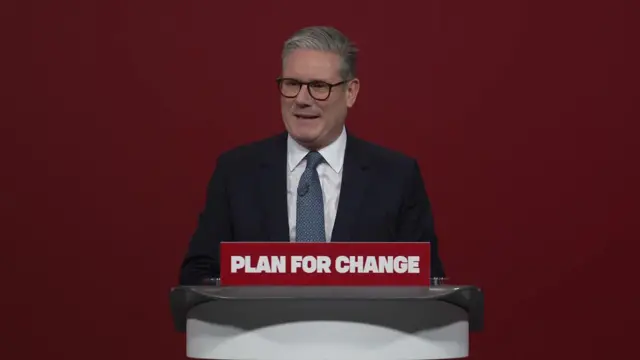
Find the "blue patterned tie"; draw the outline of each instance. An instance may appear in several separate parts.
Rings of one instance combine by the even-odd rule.
[[[317,151],[312,151],[307,154],[306,158],[307,162],[305,170],[301,176],[297,191],[296,239],[296,242],[325,242],[324,206],[322,190],[318,174],[316,170],[317,166],[325,160]]]

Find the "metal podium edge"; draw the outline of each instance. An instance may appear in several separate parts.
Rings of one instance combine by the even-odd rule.
[[[407,287],[326,287],[313,286],[305,287],[239,287],[208,285],[202,286],[179,286],[171,288],[169,296],[171,313],[175,330],[182,333],[186,332],[187,316],[189,311],[195,306],[212,301],[227,301],[260,300],[269,301],[286,299],[319,300],[327,299],[384,301],[385,300],[409,300],[442,301],[462,308],[468,313],[469,321],[469,331],[474,332],[482,331],[484,327],[484,295],[480,288],[473,286],[455,286],[449,285],[407,289]],[[310,296],[300,297],[292,295],[286,296],[260,296],[261,289],[267,289],[272,292],[277,290],[314,291],[320,291],[324,293],[342,293],[343,296]],[[419,296],[413,295],[378,296],[374,297],[358,296],[344,296],[345,291],[357,292],[364,288],[378,292],[390,291],[400,293],[407,290],[423,294]],[[255,291],[253,296],[233,296],[233,291],[237,291],[247,289]]]

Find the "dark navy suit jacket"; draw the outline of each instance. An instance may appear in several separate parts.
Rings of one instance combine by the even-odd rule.
[[[289,242],[286,178],[287,172],[287,134],[283,133],[269,138],[233,149],[221,155],[208,185],[205,206],[199,217],[197,227],[191,239],[180,271],[179,282],[183,285],[201,284],[204,280],[219,276],[219,244],[223,241],[270,241]],[[331,242],[431,242],[431,277],[444,277],[445,273],[440,259],[431,208],[417,162],[409,157],[362,140],[348,133],[339,202]]]

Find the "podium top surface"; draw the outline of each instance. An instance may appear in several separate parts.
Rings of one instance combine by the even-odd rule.
[[[471,330],[479,331],[483,328],[484,296],[479,288],[472,286],[464,286],[441,285],[428,287],[408,286],[226,286],[207,285],[203,286],[180,286],[171,289],[170,298],[170,304],[175,326],[177,331],[184,332],[186,328],[186,318],[190,309],[202,303],[213,301],[244,301],[248,300],[265,301],[291,300],[310,301],[337,300],[384,301],[396,300],[407,301],[443,301],[461,307],[468,313]]]
[[[179,287],[172,289],[172,292],[187,292],[215,300],[278,300],[289,299],[312,300],[345,300],[349,299],[360,300],[401,300],[435,299],[445,298],[454,294],[474,293],[480,290],[471,286],[449,286],[443,285],[430,287],[408,286],[197,286]]]

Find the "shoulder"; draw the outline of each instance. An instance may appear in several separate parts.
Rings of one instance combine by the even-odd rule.
[[[373,173],[378,182],[384,184],[386,190],[398,189],[400,193],[407,194],[406,196],[414,196],[417,192],[422,192],[424,187],[424,182],[418,161],[413,157],[399,151],[357,138],[353,137],[351,140],[354,145],[353,147],[358,155],[362,164],[366,164]]]
[[[279,151],[286,150],[286,133],[281,133],[266,138],[240,145],[225,151],[220,154],[217,159],[217,167],[232,168],[238,165],[242,165],[244,167],[251,164],[257,164],[265,159],[276,155]]]
[[[417,162],[415,158],[396,150],[362,139],[351,134],[348,139],[348,149],[351,142],[351,148],[358,152],[361,158],[371,165],[384,170],[393,171],[412,172],[417,166]]]

